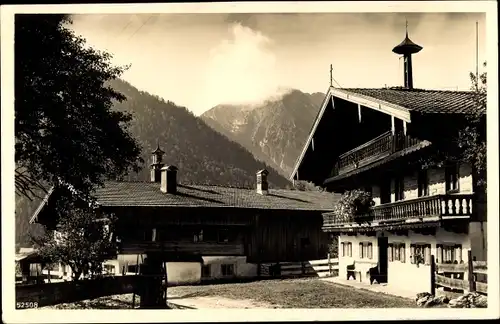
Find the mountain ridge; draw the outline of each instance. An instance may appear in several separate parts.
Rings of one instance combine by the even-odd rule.
[[[309,132],[326,94],[320,92],[306,93],[296,89],[292,89],[278,100],[266,100],[249,111],[244,105],[236,105],[224,104],[218,105],[207,111],[200,116],[210,127],[246,148],[257,158],[264,161],[279,171],[283,176],[288,178],[308,136]]]

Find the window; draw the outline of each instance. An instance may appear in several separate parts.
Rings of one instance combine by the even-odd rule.
[[[416,264],[418,260],[419,265],[420,264],[425,264],[429,265],[431,262],[431,245],[429,244],[411,244],[410,247],[410,255],[411,263]]]
[[[427,196],[429,195],[429,190],[428,177],[427,170],[420,170],[418,173],[418,197]]]
[[[404,178],[403,176],[399,176],[395,178],[395,201],[403,200],[404,198]]]
[[[341,243],[342,247],[342,256],[345,257],[352,257],[352,243],[350,242],[343,242]]]
[[[462,255],[462,246],[459,244],[439,244],[435,247],[437,247],[437,251],[436,262],[439,263],[461,263],[463,262]]]
[[[459,190],[459,169],[458,164],[454,163],[454,164],[447,165],[445,168],[445,172],[446,192],[449,193],[458,192]]]
[[[403,243],[392,243],[388,245],[388,257],[390,262],[397,261],[401,261],[399,262],[405,263],[405,244]]]
[[[138,271],[138,266],[136,265],[128,265],[127,268],[127,272],[132,273],[137,273]]]
[[[106,273],[115,273],[115,266],[111,264],[105,264],[104,266],[104,270],[106,270]]]
[[[221,267],[221,272],[223,276],[230,276],[234,275],[234,264],[222,264]]]
[[[202,270],[202,277],[206,278],[211,276],[211,265],[203,265]]]
[[[203,230],[201,229],[201,230],[197,231],[196,230],[193,234],[193,242],[203,242]]]
[[[365,258],[372,259],[373,255],[372,257],[373,250],[372,243],[368,242],[363,242],[359,244],[359,256],[361,259]]]

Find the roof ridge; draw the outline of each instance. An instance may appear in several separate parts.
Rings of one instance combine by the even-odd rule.
[[[414,88],[410,89],[399,86],[393,86],[391,87],[361,87],[343,88],[339,89],[342,90],[347,90],[345,91],[354,90],[400,90],[408,92],[437,92],[458,93],[469,93],[471,94],[475,92],[471,90],[448,90],[438,89],[418,88]]]

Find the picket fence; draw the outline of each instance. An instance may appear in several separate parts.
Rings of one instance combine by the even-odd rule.
[[[436,264],[435,261],[434,256],[431,257],[431,293],[435,294],[437,288],[443,287],[464,292],[478,292],[487,295],[487,261],[473,261],[470,249],[468,253],[467,263],[453,264]],[[453,294],[453,292],[446,292],[449,294]]]

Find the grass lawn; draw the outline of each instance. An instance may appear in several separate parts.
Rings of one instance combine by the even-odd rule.
[[[279,308],[410,308],[417,307],[414,301],[405,298],[378,293],[335,284],[317,279],[284,279],[282,280],[268,280],[246,283],[224,284],[197,286],[186,286],[169,288],[169,293],[180,298],[212,297],[221,296],[227,298],[239,300],[248,299],[273,305]]]
[[[181,305],[181,300],[203,300],[202,296],[214,299],[220,298],[234,300],[249,300],[266,305],[270,308],[417,308],[416,304],[413,300],[335,284],[310,277],[309,279],[297,279],[267,280],[244,283],[221,284],[190,286],[168,287],[168,294],[173,297],[168,299],[172,303],[171,308],[186,308]],[[105,297],[73,303],[63,304],[48,307],[46,308],[65,309],[132,309],[132,294]],[[139,303],[139,297],[136,295],[136,308]]]

